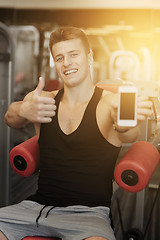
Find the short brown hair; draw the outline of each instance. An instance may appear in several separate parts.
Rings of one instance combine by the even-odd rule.
[[[53,45],[59,42],[69,40],[79,38],[77,39],[81,39],[82,42],[86,51],[86,53],[89,53],[90,51],[90,47],[88,39],[86,35],[83,30],[80,29],[75,27],[59,27],[59,28],[55,30],[55,31],[51,33],[50,37],[49,46],[51,52],[52,54],[52,49]]]

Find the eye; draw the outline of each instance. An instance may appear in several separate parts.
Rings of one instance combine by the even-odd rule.
[[[60,56],[56,58],[56,62],[62,62],[63,61],[63,57],[61,56]]]
[[[72,53],[71,56],[73,57],[77,57],[78,55],[78,53]]]

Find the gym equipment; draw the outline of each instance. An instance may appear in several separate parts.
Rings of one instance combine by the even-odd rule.
[[[14,147],[10,152],[9,156],[10,160],[10,163],[15,172],[25,177],[32,175],[38,168],[39,162],[39,149],[38,140],[36,136],[35,136],[31,138]]]
[[[58,238],[47,237],[33,236],[28,236],[30,237],[26,237],[21,240],[61,240]]]
[[[137,192],[136,203],[136,221],[137,227],[129,229],[128,232],[124,230],[122,218],[119,203],[117,198],[117,201],[118,210],[123,237],[124,240],[144,240],[149,224],[155,203],[154,201],[153,206],[151,209],[150,215],[145,231],[143,231],[144,204],[145,188],[153,174],[158,164],[159,160],[159,152],[155,146],[158,144],[153,145],[152,143],[156,143],[155,138],[152,137],[152,140],[150,139],[151,142],[141,141],[137,142],[132,145],[128,151],[122,158],[117,165],[114,173],[115,179],[118,185],[125,190],[131,192]],[[157,197],[159,190],[158,188]],[[156,202],[157,196],[155,200]]]
[[[119,78],[111,80],[104,80],[97,83],[96,86],[102,89],[113,92],[113,93],[117,93],[120,86],[133,86],[137,87],[138,91],[139,96],[140,95],[152,97],[153,99],[158,98],[159,98],[160,94],[160,85],[155,82],[150,82],[135,80],[137,81],[125,81]]]
[[[115,180],[119,186],[127,191],[132,192],[138,192],[145,188],[154,172],[158,164],[159,160],[159,153],[156,147],[152,144],[148,142],[144,141],[140,141],[133,144],[127,152],[119,162],[115,168],[114,174]],[[39,149],[38,140],[36,136],[35,136],[18,145],[11,150],[9,156],[11,165],[15,172],[19,173],[18,174],[26,177],[31,175],[38,169],[39,161]]]
[[[117,204],[118,212],[120,221],[121,231],[122,229],[123,240],[145,240],[146,232],[147,234],[148,227],[150,223],[153,211],[156,201],[157,201],[160,190],[160,184],[159,187],[158,187],[156,195],[151,208],[150,212],[145,229],[143,230],[142,228],[141,230],[137,228],[132,228],[126,231],[125,231],[123,223],[121,211],[120,206],[119,200],[117,197]]]
[[[31,175],[38,169],[39,161],[39,148],[37,136],[35,136],[18,145],[13,148],[10,152],[9,159],[10,157],[10,163],[12,167],[15,172],[22,176],[27,177]],[[29,236],[24,238],[22,239],[24,240],[60,240],[59,238],[47,237],[33,236]]]
[[[16,51],[15,60],[15,80],[14,78],[15,83],[19,82],[17,83],[19,84],[15,84],[14,89],[16,94],[14,95],[19,95],[18,97],[19,99],[21,94],[21,100],[26,94],[24,93],[33,90],[34,88],[37,84],[38,74],[39,76],[38,69],[38,63],[39,49],[40,35],[38,30],[36,27],[29,25],[13,25],[9,27],[12,37],[14,40],[15,47]],[[25,61],[22,58],[22,54],[23,54]],[[26,67],[26,63],[27,61],[27,65]]]
[[[8,204],[9,203],[10,195],[10,183],[11,179],[10,178],[10,168],[8,160],[9,156],[9,152],[11,147],[11,129],[7,127],[7,126],[4,121],[4,116],[7,110],[8,106],[13,100],[13,90],[14,68],[14,47],[13,40],[11,37],[9,30],[7,26],[0,22],[0,207]]]
[[[63,84],[59,79],[49,79],[48,81],[47,79],[45,90],[48,91],[53,91],[58,90],[62,88]]]
[[[117,93],[118,92],[118,88],[123,85],[133,85],[133,83],[131,82],[121,80],[123,79],[118,78],[114,80],[107,80],[101,81],[96,84],[96,86],[102,89],[113,92],[113,93]]]
[[[158,163],[159,159],[159,153],[156,147],[152,143],[141,141],[132,145],[131,147],[121,160],[115,169],[115,178],[119,185],[128,191],[138,191],[146,186],[156,167]],[[10,153],[10,159],[11,165],[15,171],[19,174],[24,176],[28,176],[33,173],[38,169],[39,151],[38,140],[36,136],[35,136],[23,143],[13,148]],[[129,230],[125,232],[123,226],[122,220],[121,213],[119,214],[120,218],[120,222],[123,230],[123,240],[144,240],[145,231],[144,235],[142,231],[143,223],[143,215],[144,193],[144,189],[139,193],[137,193],[137,223],[137,227]],[[55,240],[58,238],[33,237],[26,237],[22,240]],[[133,172],[128,171],[128,164]],[[135,179],[137,180],[138,175],[138,181],[135,185]],[[123,182],[123,175],[125,175],[124,179],[126,181]],[[120,209],[119,204],[117,209]],[[34,163],[36,158],[36,164]],[[33,163],[33,167],[31,166]],[[133,164],[130,163],[133,162]],[[122,173],[125,172],[125,174]]]
[[[158,127],[158,122],[160,118],[160,104],[159,99],[160,93],[160,89],[157,83],[149,80],[150,80],[147,75],[142,79],[148,79],[148,81],[139,81],[140,77],[139,76],[139,60],[136,55],[130,52],[124,51],[115,51],[111,56],[109,64],[110,68],[110,73],[109,78],[112,80],[107,80],[97,83],[96,86],[105,90],[110,91],[117,94],[119,86],[126,85],[133,85],[137,87],[140,95],[144,95],[152,97],[153,107],[155,120],[157,121],[157,125]],[[143,234],[145,238],[145,234],[142,233],[144,228],[143,224],[144,218],[144,209],[145,189],[144,189],[136,193],[136,212],[135,210],[136,225],[134,229],[127,231],[125,235],[123,233],[123,240],[140,240],[144,239]],[[158,130],[157,136],[153,135],[153,138],[148,140],[148,131],[152,130],[153,124],[149,130],[148,128],[148,119],[147,122],[146,129],[144,135],[142,139],[151,143],[160,151],[159,140],[160,136]],[[128,176],[131,178],[134,176]],[[128,185],[122,185],[126,187]],[[131,189],[134,186],[130,186]],[[156,144],[154,143],[156,139]]]
[[[126,232],[125,231],[124,240],[144,240],[143,233],[138,229],[134,228],[132,229],[131,229]]]
[[[148,183],[156,168],[158,164],[159,160],[159,153],[156,147],[152,144],[148,142],[144,141],[141,141],[134,143],[123,157],[119,162],[115,168],[114,174],[115,180],[120,187],[130,192],[138,192],[144,189]]]
[[[117,50],[112,53],[110,57],[109,64],[110,75],[109,78],[112,79],[119,77],[125,80],[130,81],[139,79],[139,69],[140,65],[138,56],[133,52],[132,51],[122,50]]]

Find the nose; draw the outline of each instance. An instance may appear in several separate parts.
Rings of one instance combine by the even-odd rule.
[[[69,56],[65,56],[64,59],[64,63],[63,61],[64,66],[67,66],[71,64],[71,62]]]

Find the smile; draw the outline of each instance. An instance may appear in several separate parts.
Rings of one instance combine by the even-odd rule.
[[[67,75],[74,73],[75,73],[79,70],[77,69],[73,69],[65,71],[64,70],[64,74]]]

